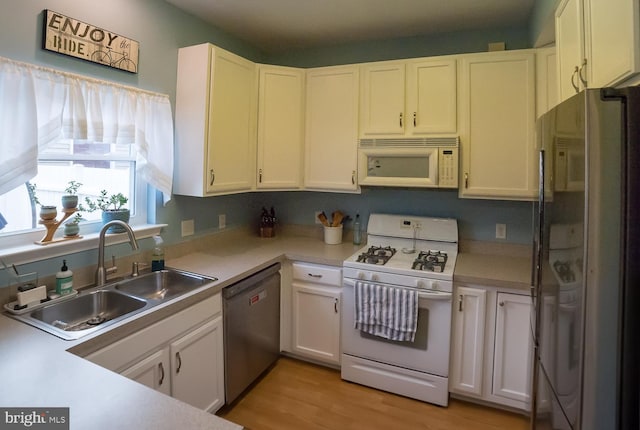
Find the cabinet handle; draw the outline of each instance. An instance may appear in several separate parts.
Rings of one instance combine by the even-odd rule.
[[[460,312],[464,311],[463,310],[463,295],[459,295],[458,310]]]
[[[338,313],[338,300],[336,297],[334,300],[334,312],[337,313]]]
[[[165,376],[164,368],[162,362],[158,364],[158,365],[160,372],[160,377],[158,385],[161,386],[163,383]]]
[[[263,172],[262,174],[262,169],[259,169],[259,183],[262,183],[262,178]]]
[[[585,67],[587,66],[587,61],[586,57],[583,61],[583,62],[579,69],[578,73],[578,77],[582,83],[585,89],[586,88],[588,87],[586,78],[583,78],[583,69],[586,71]]]
[[[399,115],[399,125],[402,129],[403,125],[403,115],[402,111]]]
[[[469,178],[468,172],[465,172],[464,178],[465,184],[465,189],[468,188]]]
[[[499,306],[502,307],[506,304],[505,303],[504,301],[500,302],[499,301]]]
[[[180,352],[176,352],[175,356],[178,364],[177,366],[176,373],[177,375],[180,371],[182,363],[181,360]]]
[[[309,278],[310,277],[317,278],[319,278],[317,279],[322,278],[323,275],[321,274],[316,274],[308,273]]]
[[[352,171],[352,175],[351,182],[352,180],[352,185],[355,185],[355,177],[356,171],[354,170]]]
[[[575,79],[574,79],[579,72],[579,68],[576,65],[573,73],[571,77],[571,83],[576,93],[580,92],[579,91],[579,87],[577,83],[575,81]]]
[[[417,125],[417,112],[413,112],[413,126],[416,127]]]
[[[215,180],[215,174],[213,169],[211,169],[210,172],[210,185],[214,185],[213,184]]]

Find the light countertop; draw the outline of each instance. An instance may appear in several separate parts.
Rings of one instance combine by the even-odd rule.
[[[0,380],[6,389],[0,390],[0,406],[5,407],[69,407],[71,429],[174,429],[178,428],[234,430],[242,427],[171,398],[90,362],[81,357],[218,292],[223,288],[275,263],[287,259],[327,265],[342,266],[342,261],[361,248],[348,243],[326,246],[319,237],[292,234],[271,238],[260,238],[243,231],[230,231],[206,239],[178,245],[175,251],[167,250],[168,266],[218,278],[218,281],[105,329],[98,334],[75,341],[65,341],[4,315],[0,315]],[[514,288],[528,288],[530,267],[526,258],[512,257],[498,257],[508,264],[498,264],[497,259],[475,254],[459,253],[454,278],[458,282]]]

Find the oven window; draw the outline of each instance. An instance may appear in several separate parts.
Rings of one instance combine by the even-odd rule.
[[[426,351],[428,346],[429,313],[429,309],[425,308],[418,308],[418,317],[416,334],[414,342],[406,341],[395,341],[376,336],[360,331],[360,337],[370,340],[398,345],[418,350]]]
[[[429,156],[368,156],[367,176],[372,177],[403,178],[429,178]]]

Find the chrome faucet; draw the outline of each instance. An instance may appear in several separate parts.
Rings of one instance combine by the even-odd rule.
[[[107,278],[107,274],[117,271],[115,264],[110,269],[105,269],[104,257],[105,235],[108,228],[114,225],[118,225],[124,228],[128,235],[131,247],[134,251],[139,249],[134,233],[130,226],[125,222],[118,220],[113,220],[104,224],[99,234],[98,255],[98,265],[96,270],[95,279],[96,286],[103,286],[106,282]]]

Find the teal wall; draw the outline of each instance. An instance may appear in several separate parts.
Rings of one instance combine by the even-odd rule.
[[[324,48],[269,55],[181,11],[161,0],[112,0],[100,2],[81,0],[38,0],[16,1],[4,0],[0,7],[0,56],[117,82],[167,94],[175,104],[177,48],[208,41],[258,62],[307,67],[388,59],[483,51],[489,42],[504,41],[508,49],[530,48],[530,28],[512,28],[477,31],[349,44]],[[508,242],[527,243],[531,237],[530,203],[457,199],[457,192],[441,191],[366,189],[360,195],[309,192],[253,193],[202,199],[176,196],[164,208],[158,198],[149,202],[152,221],[170,224],[163,235],[168,243],[180,241],[180,220],[195,219],[196,233],[216,230],[219,213],[225,213],[229,227],[256,223],[262,205],[275,206],[281,222],[313,224],[315,209],[328,211],[340,208],[352,214],[358,211],[366,218],[370,212],[380,211],[454,217],[460,220],[460,236],[465,239],[490,240],[494,238],[496,222],[507,223]],[[49,9],[104,28],[140,42],[139,73],[135,75],[42,50],[42,12]],[[95,252],[69,256],[71,268],[95,264]],[[35,263],[31,268],[45,275],[59,270],[59,260]],[[116,249],[117,254],[129,252],[126,245]],[[144,246],[151,246],[146,240]]]

